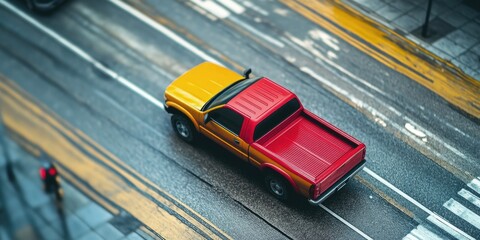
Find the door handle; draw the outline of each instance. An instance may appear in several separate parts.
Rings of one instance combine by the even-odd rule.
[[[234,139],[234,143],[239,144],[241,142],[237,139]]]

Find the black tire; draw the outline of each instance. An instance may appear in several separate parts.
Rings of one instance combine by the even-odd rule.
[[[184,141],[188,143],[193,143],[196,138],[196,130],[191,122],[188,118],[183,115],[179,114],[173,114],[171,118],[171,123],[174,130],[177,135]]]
[[[291,201],[289,200],[292,199],[293,190],[290,184],[285,178],[278,174],[271,171],[270,171],[266,173],[264,178],[265,184],[269,192],[273,195],[278,199],[285,202]]]

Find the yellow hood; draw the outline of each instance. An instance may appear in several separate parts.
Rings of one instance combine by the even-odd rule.
[[[165,95],[168,100],[170,97],[175,98],[179,101],[191,106],[199,111],[203,105],[214,96],[228,86],[237,81],[244,78],[242,75],[223,67],[209,62],[204,63],[200,64],[186,72],[175,80],[166,88]]]

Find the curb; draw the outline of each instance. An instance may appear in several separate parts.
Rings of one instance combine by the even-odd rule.
[[[369,16],[367,12],[359,10],[351,6],[356,4],[352,2],[334,1],[337,5],[353,15],[362,18],[381,31],[389,33],[392,41],[414,54],[436,67],[440,67],[440,71],[446,70],[458,78],[449,78],[449,83],[458,91],[457,94],[461,95],[470,90],[477,99],[467,103],[471,107],[463,107],[455,104],[456,100],[446,96],[440,92],[428,88],[464,112],[478,121],[480,120],[480,102],[478,101],[480,93],[480,81],[467,74],[461,69],[449,61],[441,57],[426,49],[420,42],[416,42],[408,37],[413,35],[379,20]]]
[[[300,0],[294,1],[283,0],[280,2],[324,28],[376,60],[422,85],[441,97],[462,113],[475,121],[480,123],[480,82],[467,75],[457,67],[429,51],[422,46],[409,39],[397,29],[391,29],[379,20],[375,20],[351,6],[339,0],[319,1]]]

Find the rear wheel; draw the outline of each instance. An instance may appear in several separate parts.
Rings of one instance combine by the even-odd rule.
[[[288,182],[283,177],[276,173],[271,172],[267,172],[264,179],[265,180],[265,184],[270,193],[272,194],[278,199],[282,201],[287,201],[291,199],[292,192],[292,188]]]
[[[179,114],[173,114],[171,118],[171,123],[173,128],[176,133],[182,140],[186,142],[191,143],[195,140],[196,131],[193,125],[189,119],[183,115]]]

